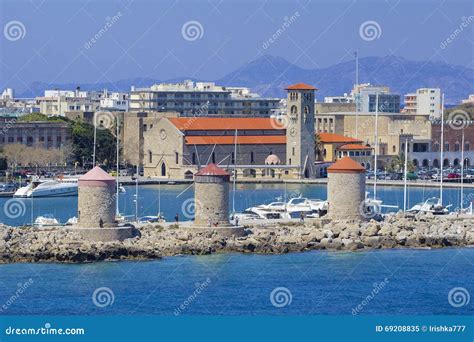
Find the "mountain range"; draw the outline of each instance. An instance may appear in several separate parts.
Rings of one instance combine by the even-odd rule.
[[[354,60],[338,63],[325,68],[305,69],[293,64],[280,57],[265,55],[243,65],[232,72],[214,81],[219,85],[249,87],[255,92],[263,96],[276,97],[285,97],[285,87],[291,84],[302,82],[313,85],[318,88],[317,97],[320,101],[325,96],[336,96],[349,93],[355,82],[355,64]],[[368,83],[389,86],[393,92],[403,95],[414,91],[418,88],[428,87],[441,88],[445,95],[447,104],[456,104],[474,92],[474,70],[466,67],[435,61],[412,61],[398,56],[387,56],[383,57],[365,57],[359,59],[359,77],[360,83]],[[78,85],[84,90],[100,90],[105,88],[115,91],[129,91],[131,86],[146,87],[156,83],[173,83],[183,81],[187,77],[162,80],[144,77],[125,79],[114,82],[97,83],[93,84],[59,83],[50,84],[42,82],[32,82],[29,90],[24,92],[20,97],[28,97],[41,96],[46,89],[75,89]]]

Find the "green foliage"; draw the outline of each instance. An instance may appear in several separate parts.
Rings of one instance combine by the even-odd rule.
[[[386,164],[385,169],[388,172],[402,172],[404,169],[405,157],[404,153],[400,153],[399,155],[392,158],[389,163]],[[408,160],[407,164],[408,172],[413,173],[416,169],[416,168],[412,161]]]
[[[94,137],[94,125],[79,120],[71,121],[72,137],[73,151],[75,159],[82,165],[83,161],[86,163],[91,163],[92,161]],[[116,140],[109,129],[96,129],[96,163],[108,166],[113,164],[115,161]]]
[[[54,122],[60,121],[65,122],[70,122],[70,120],[64,117],[58,116],[54,116],[48,117],[47,115],[39,113],[32,113],[21,116],[18,120],[20,122],[32,122],[36,121],[45,122],[45,121]]]

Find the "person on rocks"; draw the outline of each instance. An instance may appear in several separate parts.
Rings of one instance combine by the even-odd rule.
[[[300,215],[300,221],[303,222],[304,222],[305,216],[304,212],[301,212]]]
[[[177,213],[176,212],[175,219],[176,224],[180,223],[179,222],[179,214]]]

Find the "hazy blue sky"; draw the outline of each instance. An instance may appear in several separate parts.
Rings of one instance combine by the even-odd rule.
[[[3,33],[1,41],[0,87],[11,86],[21,90],[33,81],[54,82],[102,82],[134,77],[149,77],[161,79],[190,76],[205,80],[216,79],[262,54],[280,56],[304,68],[324,67],[342,61],[352,59],[352,52],[358,48],[360,56],[383,56],[393,54],[416,60],[438,60],[473,67],[474,47],[474,16],[474,1],[410,0],[348,1],[344,0],[320,1],[316,0],[278,1],[212,1],[203,0],[187,1],[103,0],[81,1],[37,0],[1,0],[0,16]],[[190,21],[198,21],[199,38],[182,33],[183,25]],[[376,38],[360,33],[360,26],[367,21],[375,21]],[[442,43],[453,33],[456,37],[442,49]],[[108,21],[114,21],[105,32],[100,33]],[[467,23],[461,32],[454,33],[462,24]],[[274,34],[276,38],[275,42],[267,43]],[[90,41],[95,35],[99,37],[95,43]],[[284,27],[285,17],[290,24]],[[283,26],[284,32],[277,33]]]

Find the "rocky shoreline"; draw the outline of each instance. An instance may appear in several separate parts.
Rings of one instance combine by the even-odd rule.
[[[0,263],[29,262],[51,262],[74,263],[92,262],[106,260],[122,260],[131,259],[145,260],[183,254],[200,255],[223,252],[254,253],[264,253],[275,254],[313,250],[348,250],[353,251],[386,248],[429,248],[474,246],[474,218],[438,217],[427,215],[406,216],[401,213],[386,216],[383,222],[370,221],[316,220],[308,220],[303,223],[299,222],[251,225],[247,227],[245,237],[225,237],[216,230],[193,231],[172,226],[165,228],[158,225],[146,225],[137,228],[139,236],[120,242],[92,242],[84,240],[79,234],[68,231],[63,227],[43,229],[28,227],[16,227],[0,226]]]

